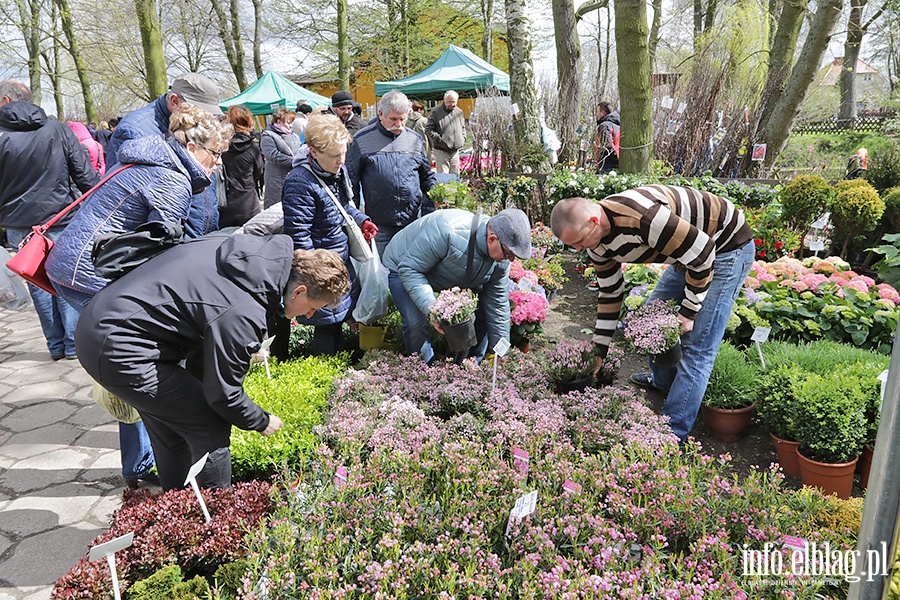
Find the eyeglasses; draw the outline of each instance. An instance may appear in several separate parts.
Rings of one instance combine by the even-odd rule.
[[[217,160],[221,159],[222,153],[223,152],[219,152],[212,150],[206,146],[202,144],[198,144],[199,147],[205,150],[209,153]]]
[[[509,249],[501,245],[501,249],[504,259],[510,261],[514,260],[517,257]]]

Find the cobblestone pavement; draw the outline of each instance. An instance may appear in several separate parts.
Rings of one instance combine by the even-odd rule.
[[[83,556],[92,540],[107,529],[111,514],[120,504],[124,483],[121,478],[117,424],[91,400],[91,380],[76,360],[51,361],[34,308],[29,306],[18,313],[0,308],[0,600],[47,600],[55,580],[64,574]]]

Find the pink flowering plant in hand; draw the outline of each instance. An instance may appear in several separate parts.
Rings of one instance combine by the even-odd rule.
[[[654,300],[639,307],[627,316],[623,333],[631,349],[638,353],[655,355],[663,353],[677,344],[682,331],[681,324],[677,316],[679,306],[673,301]]]
[[[466,322],[474,316],[478,303],[478,299],[472,291],[456,287],[441,291],[438,295],[437,300],[429,307],[432,320],[444,325],[454,325]]]
[[[592,375],[597,356],[594,351],[594,344],[588,341],[561,341],[543,353],[546,361],[546,367],[550,380],[555,383],[567,381],[576,381]]]

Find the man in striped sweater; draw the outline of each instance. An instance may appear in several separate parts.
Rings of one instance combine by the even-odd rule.
[[[596,269],[599,285],[598,311],[593,340],[603,361],[616,326],[624,294],[623,263],[658,263],[674,265],[667,269],[653,291],[651,299],[673,299],[680,304],[679,319],[683,325],[682,343],[683,357],[676,367],[664,369],[651,364],[651,373],[634,374],[632,381],[646,387],[652,387],[668,392],[662,414],[669,416],[672,430],[683,441],[693,426],[735,300],[754,260],[755,250],[750,229],[741,211],[728,199],[690,188],[661,185],[647,185],[609,196],[598,202],[576,197],[562,200],[554,207],[551,218],[552,231],[561,241],[579,250],[586,250]]]

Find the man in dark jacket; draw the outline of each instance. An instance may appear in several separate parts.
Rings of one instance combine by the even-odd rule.
[[[354,110],[354,102],[350,93],[345,91],[336,91],[331,98],[331,105],[326,111],[339,117],[346,128],[353,135],[367,125]]]
[[[450,173],[459,176],[459,152],[465,142],[465,120],[463,112],[457,105],[459,96],[457,92],[450,90],[444,94],[443,102],[434,108],[428,118],[425,129],[434,151],[435,159],[435,169],[437,173]]]
[[[71,180],[81,192],[87,192],[100,178],[91,165],[87,151],[74,134],[65,124],[48,119],[44,111],[32,102],[32,96],[27,87],[15,81],[0,81],[0,226],[7,228],[7,243],[14,248],[32,231],[32,227],[46,222],[77,198],[78,192],[72,188]],[[74,333],[78,315],[67,302],[30,284],[29,288],[52,359],[75,358]],[[55,240],[69,220],[68,216],[45,234]]]
[[[223,114],[217,105],[219,93],[218,86],[210,79],[197,73],[188,73],[175,78],[168,92],[149,104],[126,115],[121,119],[111,137],[106,150],[107,170],[112,171],[112,165],[117,163],[117,155],[122,143],[128,140],[154,135],[165,135],[169,129],[169,120],[173,111],[183,102],[196,106],[213,115]],[[216,230],[220,227],[214,183],[195,195],[192,199],[190,212],[185,223],[185,230],[194,238]]]
[[[242,388],[252,355],[260,350],[274,319],[313,315],[318,309],[335,304],[348,288],[348,272],[339,256],[327,250],[294,250],[290,237],[282,235],[260,238],[244,235],[191,241],[164,252],[104,288],[89,302],[76,329],[79,358],[86,371],[108,390],[138,410],[149,433],[164,490],[183,487],[189,468],[208,451],[209,457],[197,480],[202,487],[222,488],[231,486],[230,433],[233,426],[270,436],[284,424],[255,404]]]
[[[383,96],[379,104],[378,117],[355,135],[347,153],[346,165],[356,199],[362,197],[365,203],[365,212],[379,229],[374,241],[381,255],[391,238],[404,227],[419,217],[434,211],[434,206],[427,193],[436,183],[435,176],[425,158],[422,137],[405,127],[411,106],[407,97],[399,90],[392,90]]]
[[[597,104],[597,125],[598,129],[596,143],[598,172],[608,172],[619,168],[619,144],[620,126],[619,111],[614,109],[609,102],[602,101]]]

